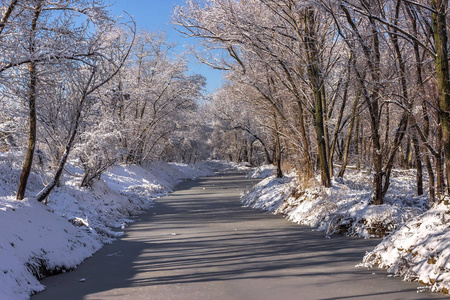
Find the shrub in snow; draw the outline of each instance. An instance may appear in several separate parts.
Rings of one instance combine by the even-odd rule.
[[[251,190],[244,192],[241,199],[244,205],[254,208],[258,209],[267,210],[273,212],[279,208],[282,204],[287,199],[291,196],[294,191],[296,187],[295,180],[294,176],[288,175],[281,178],[276,178],[276,176],[272,176],[265,179],[260,182],[254,186]]]
[[[243,162],[239,163],[229,162],[228,164],[228,168],[241,171],[248,171],[252,170],[250,164]]]
[[[0,122],[0,150],[2,151],[6,151],[12,149],[16,149],[17,147],[17,142],[16,144],[17,136],[16,137],[18,131],[19,132],[18,128],[21,123],[18,119],[19,118],[15,118],[12,120],[6,120],[2,122]]]
[[[381,268],[385,268],[396,276],[402,276],[405,280],[414,281],[418,281],[429,286],[430,291],[449,293],[450,289],[450,207],[444,204],[440,204],[421,215],[413,218],[402,226],[396,231],[387,237],[377,246],[370,252],[365,255],[362,266],[369,267],[377,266]]]
[[[346,179],[334,180],[331,188],[325,188],[311,184],[309,188],[299,190],[299,184],[295,174],[290,174],[280,179],[273,176],[262,181],[249,191],[243,194],[242,200],[245,205],[255,208],[268,210],[275,213],[285,215],[289,219],[295,222],[323,230],[328,234],[341,233],[349,236],[370,238],[385,236],[407,220],[423,212],[427,207],[427,197],[414,197],[414,175],[409,172],[397,172],[396,178],[392,180],[390,192],[386,195],[386,203],[379,206],[369,205],[372,194],[372,185],[367,174],[352,172],[348,172]]]
[[[95,178],[100,178],[100,176],[104,171],[118,160],[121,150],[119,146],[121,136],[114,123],[112,120],[103,120],[89,131],[83,132],[80,136],[80,140],[74,148],[72,152],[72,155],[79,158],[82,167],[84,171],[83,178],[81,182],[81,186],[90,186]]]
[[[247,178],[257,179],[261,179],[266,178],[275,174],[276,170],[276,167],[273,165],[264,165],[254,169],[248,173]]]
[[[311,187],[299,191],[297,178],[292,174],[279,179],[274,176],[267,178],[242,195],[242,201],[248,206],[286,215],[290,220],[322,230],[329,234],[337,232],[356,237],[376,237],[388,235],[381,243],[365,256],[361,266],[370,267],[378,266],[406,279],[418,281],[427,285],[430,291],[448,293],[450,289],[450,212],[449,205],[441,204],[427,211],[429,199],[425,196],[414,196],[415,188],[415,173],[410,171],[395,171],[395,176],[391,182],[391,186],[383,205],[369,205],[372,194],[370,175],[359,173],[348,173],[345,179],[334,180],[332,188]]]

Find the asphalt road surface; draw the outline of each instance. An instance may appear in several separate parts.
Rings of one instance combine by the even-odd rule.
[[[419,284],[404,282],[398,278],[388,278],[384,271],[376,269],[354,268],[365,253],[378,243],[374,240],[353,239],[335,235],[328,240],[323,233],[290,222],[281,217],[242,207],[239,198],[240,193],[253,182],[238,173],[224,173],[217,176],[181,183],[175,192],[166,197],[156,200],[155,206],[125,230],[125,236],[112,244],[106,245],[92,257],[88,259],[74,271],[47,278],[41,282],[48,287],[45,291],[32,297],[32,300],[106,299],[129,300],[149,299],[168,300],[174,299],[185,300],[234,300],[346,299],[450,299],[444,295],[415,292]]]

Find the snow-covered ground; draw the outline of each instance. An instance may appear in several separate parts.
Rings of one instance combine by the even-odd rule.
[[[418,280],[428,285],[427,290],[448,292],[450,288],[450,208],[443,204],[428,210],[428,198],[414,196],[414,173],[409,171],[396,171],[385,205],[375,207],[368,205],[371,194],[370,174],[349,172],[344,180],[334,180],[332,189],[323,189],[312,181],[309,188],[299,192],[297,178],[293,173],[279,179],[275,178],[273,166],[266,166],[256,169],[251,169],[243,165],[231,164],[225,165],[220,162],[205,162],[194,166],[156,162],[146,167],[117,165],[112,167],[89,189],[79,187],[79,177],[72,175],[81,171],[71,165],[63,178],[64,184],[53,192],[45,205],[31,197],[21,201],[16,201],[14,195],[21,169],[12,163],[10,157],[0,155],[0,263],[0,300],[28,299],[31,294],[44,289],[36,277],[72,269],[107,243],[121,235],[120,228],[133,221],[135,215],[152,206],[153,199],[167,193],[180,181],[213,174],[217,170],[227,167],[249,171],[249,178],[266,178],[244,194],[242,200],[248,206],[286,215],[290,220],[325,231],[327,235],[337,232],[365,238],[390,234],[372,251],[366,255],[361,266],[386,268],[397,276],[402,276],[409,280]],[[28,195],[34,195],[42,188],[44,179],[33,173],[29,182]]]
[[[428,286],[420,289],[436,292],[443,292],[449,294],[450,288],[450,210],[448,205],[441,204],[432,208],[423,214],[414,218],[406,223],[396,231],[387,237],[373,250],[366,255],[361,266],[366,267],[371,267],[376,266],[387,269],[396,276],[401,276],[407,280],[420,282]]]
[[[415,196],[415,175],[413,171],[398,170],[393,173],[391,185],[385,199],[385,204],[378,206],[368,205],[372,194],[371,175],[349,170],[344,179],[334,179],[331,188],[323,188],[313,181],[308,184],[311,187],[298,191],[298,179],[294,173],[278,178],[272,175],[263,180],[242,195],[243,205],[285,215],[289,220],[324,231],[328,237],[334,233],[341,233],[349,236],[366,238],[386,236],[376,248],[365,256],[362,266],[385,268],[396,276],[402,276],[407,280],[417,280],[427,285],[429,290],[446,292],[450,290],[450,212],[449,206],[443,204],[429,209],[429,198],[425,196]],[[267,172],[269,166],[259,170],[253,171],[252,175]]]
[[[299,191],[298,188],[299,184],[295,173],[287,174],[282,178],[277,178],[273,175],[269,176],[243,195],[242,200],[245,205],[255,208],[267,210],[278,214],[282,214],[292,221],[324,231],[329,235],[337,232],[356,237],[362,237],[366,238],[383,236],[395,229],[406,220],[421,214],[428,208],[428,200],[426,196],[414,196],[414,174],[409,171],[396,171],[389,190],[385,200],[385,204],[378,206],[369,205],[372,192],[371,175],[363,173],[348,172],[345,179],[334,179],[331,188],[323,188],[313,181],[309,183],[310,187]],[[262,172],[256,171],[251,174],[258,174]],[[266,171],[267,167],[262,168]]]
[[[79,177],[66,174],[63,178],[64,184],[51,194],[46,205],[37,202],[34,198],[30,197],[22,201],[16,201],[14,195],[20,173],[19,168],[11,163],[12,159],[0,155],[0,229],[0,300],[29,299],[30,295],[44,289],[36,277],[48,275],[52,273],[73,269],[85,259],[101,248],[102,244],[110,242],[122,234],[119,229],[133,221],[133,216],[152,206],[153,199],[169,192],[180,181],[213,174],[216,169],[224,166],[219,162],[206,162],[195,165],[156,162],[144,168],[137,166],[113,166],[94,183],[91,189],[79,187]],[[42,178],[35,174],[31,174],[27,195],[35,195],[42,187]],[[72,175],[80,171],[69,165],[68,170]]]
[[[276,169],[274,165],[262,165],[264,166],[259,166],[261,167],[251,169],[249,173],[247,174],[247,178],[258,179],[263,179],[271,176],[276,174]]]

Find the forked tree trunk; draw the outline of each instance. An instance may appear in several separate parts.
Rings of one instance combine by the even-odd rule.
[[[76,111],[72,132],[71,133],[69,139],[66,144],[64,153],[60,159],[57,169],[52,179],[36,196],[37,200],[41,202],[47,198],[48,196],[58,183],[62,174],[70,152],[72,149],[75,138],[78,132],[79,127],[81,119],[81,116],[84,104],[89,94],[88,90],[91,83],[95,75],[95,71],[93,71],[87,83]]]
[[[371,130],[370,135],[372,142],[373,185],[373,194],[371,203],[376,205],[383,204],[383,179],[384,175],[383,168],[383,159],[381,143],[380,128],[380,119],[379,102],[381,98],[380,91],[380,82],[381,78],[380,63],[381,59],[379,33],[377,28],[375,19],[369,16],[369,23],[370,39],[368,40],[361,35],[360,31],[347,6],[341,3],[340,7],[343,12],[348,23],[352,29],[363,51],[367,67],[367,72],[370,76],[370,80],[373,84],[371,94],[366,87],[367,81],[358,71],[358,79],[360,82],[364,97],[368,106],[370,125]],[[367,1],[367,5],[366,9],[375,11],[378,9],[375,2]]]
[[[359,91],[356,96],[352,107],[351,117],[349,126],[346,138],[344,149],[343,160],[341,168],[339,172],[338,177],[343,177],[345,172],[348,161],[348,157],[352,135],[354,128],[355,121],[356,117],[356,111],[358,106],[359,100],[361,93],[361,91]],[[355,148],[356,156],[360,155],[358,153],[358,140],[359,136],[360,135],[356,134],[355,143]],[[358,156],[357,159],[358,160],[357,167],[359,171],[359,161]],[[356,133],[358,132],[358,128],[355,129]]]
[[[344,85],[344,94],[342,99],[342,103],[339,111],[338,118],[335,129],[329,153],[328,159],[330,174],[330,176],[333,176],[333,166],[334,153],[336,148],[337,143],[344,112],[346,105],[348,94],[348,90],[350,81],[351,63],[352,59],[350,55],[347,68],[347,74],[346,81]]]

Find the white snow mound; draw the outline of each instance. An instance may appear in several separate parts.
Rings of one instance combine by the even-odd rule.
[[[376,267],[384,268],[396,276],[402,276],[405,280],[414,281],[418,281],[428,286],[432,292],[441,292],[450,293],[450,207],[444,204],[440,204],[421,215],[414,218],[407,222],[396,231],[387,237],[370,252],[365,255],[362,266],[367,267]]]
[[[264,209],[277,214],[284,214],[288,219],[300,224],[310,226],[326,232],[326,234],[340,233],[350,236],[367,238],[384,236],[397,228],[404,222],[422,213],[428,206],[428,200],[426,196],[414,196],[414,174],[409,171],[395,171],[395,177],[392,181],[390,189],[385,199],[385,204],[378,206],[369,205],[372,194],[372,187],[369,174],[348,171],[345,179],[339,178],[333,180],[331,189],[318,186],[316,178],[311,181],[308,188],[300,189],[298,179],[294,172],[279,179],[274,176],[268,177],[243,194],[241,199],[244,205],[258,209]]]

